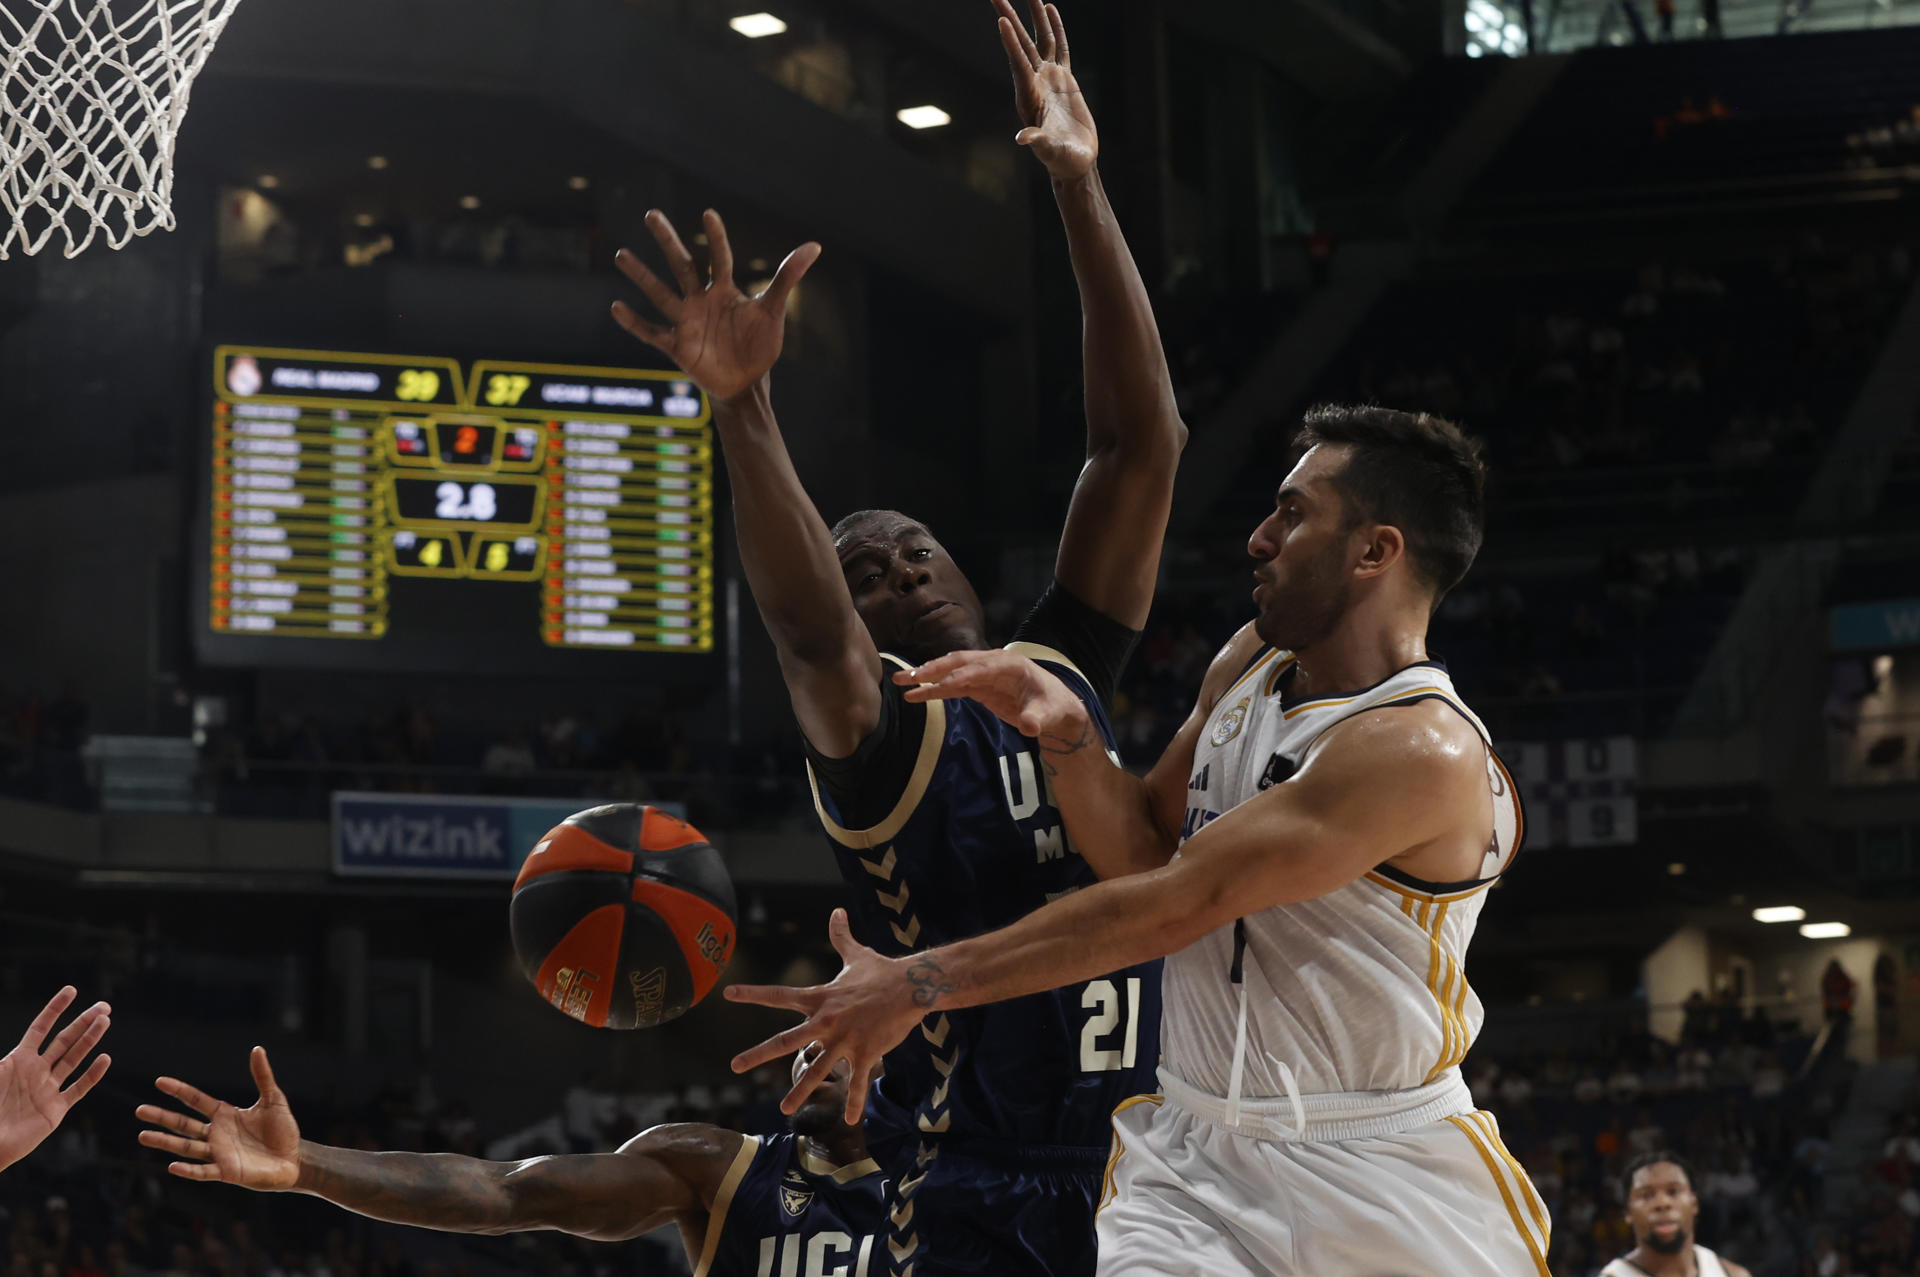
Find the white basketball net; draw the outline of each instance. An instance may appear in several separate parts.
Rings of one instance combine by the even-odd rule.
[[[65,257],[75,257],[101,235],[114,250],[155,229],[173,230],[172,163],[177,131],[187,110],[191,87],[239,0],[0,0],[0,214],[0,261],[14,251],[38,253],[57,232],[65,237]]]

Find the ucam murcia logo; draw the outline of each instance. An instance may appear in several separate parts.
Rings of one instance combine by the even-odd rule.
[[[1216,721],[1210,737],[1211,743],[1216,747],[1224,746],[1238,735],[1244,725],[1252,697],[1244,697]]]
[[[783,1212],[790,1218],[796,1219],[802,1216],[811,1204],[814,1194],[810,1184],[795,1170],[789,1169],[784,1176],[780,1189],[780,1202]]]

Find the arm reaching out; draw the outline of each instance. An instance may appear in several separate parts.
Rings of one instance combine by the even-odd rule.
[[[1109,757],[1083,702],[1056,677],[1031,659],[1005,650],[958,652],[894,675],[895,682],[909,688],[904,698],[914,702],[961,697],[973,699],[1022,733],[1037,740],[1051,790],[1076,848],[1101,880],[1149,871],[1168,864],[1178,846],[1198,736],[1219,700],[1262,646],[1249,624],[1215,656],[1193,711],[1150,772],[1144,778],[1125,771]]]
[[[1104,189],[1097,166],[1098,131],[1073,70],[1065,25],[1056,6],[1030,0],[1035,31],[1030,35],[1009,0],[994,0],[1015,90],[1015,107],[1024,126],[1015,140],[1030,149],[1049,172],[1082,298],[1087,460],[1073,495],[1056,562],[1056,577],[1076,597],[1132,630],[1143,628],[1152,599],[1178,464],[1188,434],[1177,407],[1150,299]]]
[[[111,1058],[103,1052],[72,1085],[66,1085],[110,1027],[110,1006],[100,1001],[82,1012],[48,1042],[53,1027],[78,996],[76,989],[67,985],[56,994],[30,1024],[20,1041],[0,1062],[0,1170],[28,1155],[58,1127],[70,1109],[98,1083],[110,1066]]]
[[[646,219],[679,287],[671,288],[624,248],[615,261],[670,323],[649,323],[624,302],[614,303],[613,316],[628,332],[671,357],[709,395],[733,492],[735,518],[745,575],[776,649],[800,727],[814,747],[830,757],[848,757],[880,720],[880,658],[854,606],[830,534],[796,474],[773,412],[767,377],[783,349],[786,306],[793,290],[821,254],[819,244],[803,244],[784,260],[764,295],[749,297],[734,282],[731,244],[719,215],[709,209],[704,220],[712,252],[711,278],[703,284],[690,254],[666,216],[655,210]]]
[[[225,1183],[258,1191],[293,1191],[315,1196],[369,1218],[452,1232],[494,1234],[551,1229],[602,1242],[625,1240],[708,1211],[724,1169],[740,1148],[741,1136],[706,1126],[661,1127],[638,1137],[614,1154],[542,1157],[515,1162],[495,1162],[455,1155],[357,1151],[303,1141],[286,1096],[277,1085],[263,1047],[255,1047],[249,1062],[260,1096],[248,1109],[239,1109],[174,1078],[158,1078],[159,1089],[198,1116],[155,1105],[141,1105],[135,1115],[155,1128],[141,1131],[140,1143],[187,1160],[171,1162],[167,1170],[181,1178]]]
[[[845,965],[830,984],[809,988],[729,986],[727,999],[799,1011],[807,1020],[734,1058],[740,1073],[817,1041],[822,1048],[781,1106],[792,1113],[842,1058],[858,1077],[932,1012],[996,1002],[1070,984],[1179,951],[1218,927],[1262,909],[1317,898],[1350,883],[1381,864],[1396,863],[1421,876],[1458,879],[1458,858],[1483,854],[1487,803],[1484,746],[1473,729],[1445,708],[1417,705],[1362,714],[1327,731],[1317,752],[1296,775],[1230,810],[1183,843],[1180,858],[1157,869],[1098,883],[1051,902],[999,931],[892,960],[854,942],[843,911],[835,911],[828,932]],[[1394,775],[1398,801],[1380,802],[1379,776]],[[848,1098],[847,1121],[857,1121],[866,1097],[856,1090]]]

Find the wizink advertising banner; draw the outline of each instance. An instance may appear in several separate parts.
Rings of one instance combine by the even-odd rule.
[[[420,796],[336,791],[332,801],[332,864],[336,875],[482,880],[511,880],[542,835],[574,813],[600,804],[596,800]],[[654,807],[683,816],[682,804],[655,802]]]

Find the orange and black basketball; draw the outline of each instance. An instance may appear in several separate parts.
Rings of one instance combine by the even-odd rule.
[[[546,1000],[574,1019],[593,1026],[624,1029],[652,1027],[681,1016],[713,989],[732,954],[736,936],[736,905],[731,881],[717,852],[695,828],[673,816],[640,804],[614,804],[578,812],[547,833],[530,854],[515,882],[510,908],[511,937],[522,968]]]

